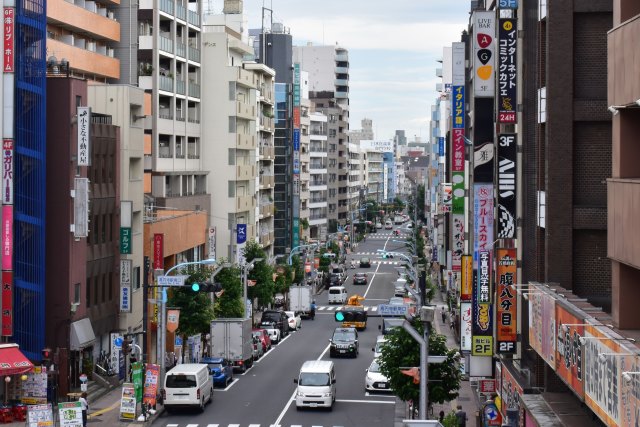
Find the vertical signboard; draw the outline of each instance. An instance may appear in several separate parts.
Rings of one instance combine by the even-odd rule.
[[[300,63],[295,63],[293,73],[293,118],[293,175],[292,179],[293,185],[292,212],[292,247],[294,248],[300,245],[300,183],[300,117],[301,95],[300,78],[301,80],[301,68]]]
[[[583,367],[582,346],[579,338],[584,336],[584,325],[585,321],[582,316],[578,317],[569,312],[561,304],[557,304],[555,309],[557,325],[556,346],[556,372],[581,400],[584,400]]]
[[[77,166],[90,166],[91,157],[90,156],[90,125],[91,111],[90,107],[77,107]]]
[[[460,345],[462,351],[471,351],[472,347],[472,304],[469,302],[461,302],[460,307],[461,313],[460,317],[461,321],[460,330]]]
[[[16,70],[14,68],[15,60],[15,44],[14,40],[15,28],[15,8],[11,7],[4,7],[4,40],[3,69],[4,73],[12,73]]]
[[[155,233],[153,242],[154,262],[154,269],[159,270],[164,270],[164,258],[163,239],[164,235],[160,233]]]
[[[516,237],[516,224],[517,188],[516,184],[517,168],[517,155],[516,134],[500,134],[497,151],[498,159],[498,188],[497,201],[498,205],[497,220],[497,237],[500,239],[511,239]]]
[[[453,233],[452,262],[452,271],[460,271],[461,269],[462,258],[464,251],[464,234],[465,230],[464,215],[462,214],[453,214]],[[454,198],[455,201],[455,195]]]
[[[497,353],[515,353],[517,340],[517,310],[516,291],[513,285],[517,282],[516,248],[510,248],[508,249],[497,249],[496,254],[497,261],[496,316],[497,327],[496,332],[496,339],[497,343],[496,348]]]
[[[209,253],[208,258],[211,259],[215,259],[216,257],[216,228],[211,226],[208,230],[208,239]]]
[[[494,221],[493,214],[493,206],[494,202],[493,195],[493,184],[477,183],[474,186],[474,260],[477,259],[477,255],[478,251],[491,249],[494,241],[493,225]]]
[[[471,301],[473,296],[473,257],[470,255],[462,255],[462,260],[461,281],[460,298],[461,301]]]
[[[130,313],[132,308],[131,305],[131,284],[132,264],[132,260],[126,259],[120,259],[120,312],[126,313]]]
[[[640,376],[632,374],[630,382],[623,381],[620,395],[621,397],[621,420],[620,425],[624,427],[635,427],[640,425]],[[621,358],[620,372],[640,372],[640,365],[638,358],[625,356]]]
[[[14,172],[14,144],[12,139],[6,138],[3,141],[3,154],[2,177],[2,204],[13,204],[13,194]]]
[[[247,239],[247,224],[237,224],[236,227],[236,243],[239,245],[245,243]]]
[[[1,294],[2,300],[2,307],[1,330],[2,336],[13,336],[13,271],[2,271],[2,287]]]
[[[499,19],[499,25],[498,72],[498,123],[516,123],[517,119],[516,109],[517,107],[517,21],[514,19]]]
[[[551,367],[555,369],[555,338],[556,334],[555,321],[555,299],[538,287],[531,286],[528,293],[529,305],[529,325],[536,325],[529,328],[529,342],[531,346]]]
[[[494,67],[495,59],[494,55],[495,45],[495,12],[491,11],[475,11],[473,14],[473,31],[475,36],[473,41],[474,57],[473,55],[474,73],[474,93],[475,97],[494,97],[494,75],[495,71]]]
[[[2,208],[2,270],[12,270],[13,242],[13,205],[3,205]]]
[[[522,410],[521,403],[521,397],[523,394],[523,389],[510,371],[510,369],[504,362],[501,366],[500,373],[501,377],[498,381],[499,386],[497,390],[502,401],[501,410],[502,416],[507,417],[507,410],[516,410],[520,415]]]
[[[478,256],[478,265],[477,282],[473,288],[473,300],[472,355],[477,356],[493,356],[493,318],[490,287],[490,251],[481,251]]]

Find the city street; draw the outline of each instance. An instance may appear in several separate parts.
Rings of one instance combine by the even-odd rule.
[[[315,320],[304,320],[300,330],[290,335],[265,355],[243,375],[236,375],[236,380],[224,390],[216,388],[213,403],[207,406],[204,412],[187,411],[161,415],[152,425],[172,427],[221,426],[252,427],[278,425],[283,426],[390,426],[394,424],[395,397],[391,394],[370,394],[365,392],[364,385],[365,370],[373,359],[372,349],[379,331],[380,318],[370,317],[366,330],[359,332],[359,356],[354,359],[330,359],[328,354],[329,340],[334,328],[340,325],[334,320],[333,314],[337,306],[328,305],[325,291],[315,297],[318,308]],[[382,249],[393,251],[404,250],[404,243],[394,242],[391,230],[380,230],[368,236],[366,242],[360,243],[353,253],[347,256],[347,266],[352,258],[358,260],[364,256],[369,257],[372,263],[370,268],[349,269],[345,285],[350,295],[357,294],[365,297],[363,303],[370,315],[375,316],[378,304],[386,303],[393,294],[393,282],[397,277],[396,267],[404,263],[399,258],[384,259],[375,251]],[[296,410],[294,396],[296,386],[293,381],[305,360],[333,360],[336,367],[337,398],[332,411],[321,409]],[[354,272],[368,272],[368,285],[352,285],[352,279]]]

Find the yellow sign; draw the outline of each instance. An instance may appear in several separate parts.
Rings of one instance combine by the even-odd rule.
[[[472,356],[493,356],[493,336],[472,336]]]

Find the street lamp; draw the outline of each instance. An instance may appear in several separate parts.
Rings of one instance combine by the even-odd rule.
[[[242,272],[243,294],[243,304],[245,307],[245,314],[244,318],[249,318],[248,308],[247,304],[248,294],[248,272],[252,270],[256,262],[260,262],[265,260],[262,258],[256,258],[251,261],[241,265]]]

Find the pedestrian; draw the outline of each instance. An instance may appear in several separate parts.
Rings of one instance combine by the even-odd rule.
[[[311,304],[310,311],[310,316],[311,320],[314,320],[315,316],[316,308],[316,303],[314,299]]]
[[[88,408],[89,406],[87,400],[87,394],[86,392],[82,392],[81,396],[79,399],[80,404],[81,402],[82,418],[82,423],[83,427],[87,427],[87,418]]]
[[[453,330],[455,330],[455,319],[452,319],[450,323],[450,328]]]
[[[445,422],[444,421],[445,414],[444,410],[442,410],[439,412],[439,416],[438,421],[441,423]]]
[[[443,306],[441,313],[442,322],[443,324],[446,323],[446,312],[444,307]]]
[[[457,406],[457,410],[455,414],[457,421],[457,423],[458,427],[466,427],[467,416],[466,412],[462,409],[462,405],[458,404]]]

